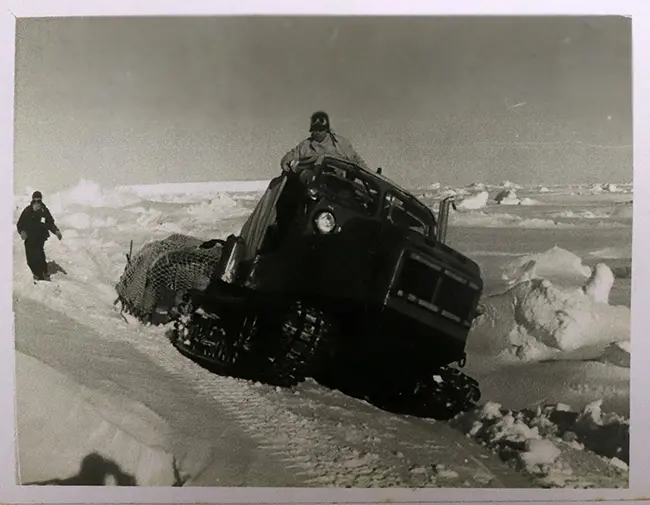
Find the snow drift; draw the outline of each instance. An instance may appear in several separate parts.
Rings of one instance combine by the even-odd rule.
[[[565,210],[550,214],[554,217],[561,218],[592,219],[601,219],[608,216],[607,211],[601,210],[587,210],[581,211]]]
[[[615,247],[606,247],[595,251],[589,252],[591,256],[600,258],[605,259],[630,259],[632,251],[631,248],[631,244],[624,245]]]
[[[577,225],[573,223],[564,223],[549,219],[535,218],[530,218],[507,213],[491,213],[478,209],[478,212],[468,212],[454,213],[450,214],[449,222],[451,226],[460,227],[476,227],[497,228],[501,227],[522,228],[531,228],[536,229],[541,228],[566,229],[575,228]]]
[[[468,345],[472,352],[495,358],[534,361],[545,359],[566,352],[596,346],[603,348],[614,342],[629,340],[630,330],[630,309],[623,306],[609,306],[608,299],[614,280],[611,270],[604,264],[598,264],[593,270],[581,264],[581,259],[569,252],[556,247],[542,254],[522,258],[514,262],[504,277],[510,280],[510,286],[505,292],[488,297],[482,303],[484,313],[476,320]],[[558,278],[566,282],[567,278],[573,278],[574,282],[584,281],[579,287],[555,285],[549,278]]]
[[[629,203],[625,203],[617,206],[609,215],[609,217],[614,218],[633,219],[633,206],[631,202]]]
[[[62,213],[75,206],[97,208],[101,207],[120,208],[139,202],[140,198],[132,193],[115,188],[107,190],[103,189],[99,184],[93,181],[85,180],[81,180],[77,185],[68,189],[49,195],[44,195],[44,200],[53,213]]]
[[[603,184],[603,190],[607,192],[614,193],[616,193],[622,191],[618,188],[617,184],[611,183],[607,183]]]
[[[506,280],[511,285],[526,279],[537,278],[543,278],[553,282],[574,285],[580,285],[587,281],[592,272],[590,267],[583,264],[581,258],[571,252],[557,246],[542,253],[523,256],[514,260],[503,268],[502,279]]]
[[[190,206],[187,210],[187,214],[198,223],[210,223],[226,216],[242,215],[248,212],[245,208],[240,207],[236,200],[230,194],[225,193],[216,196],[208,201],[203,201],[199,204]]]
[[[584,450],[588,449],[599,457],[591,458],[591,465],[600,466],[600,474],[610,474],[612,480],[617,480],[628,471],[629,459],[629,421],[616,414],[603,414],[600,400],[589,404],[580,412],[573,411],[570,406],[561,403],[542,406],[518,412],[505,409],[497,402],[486,402],[481,409],[459,416],[452,422],[469,436],[498,453],[504,461],[508,461],[537,478],[541,485],[548,487],[593,487],[595,483],[586,481],[574,473],[575,452],[581,452],[584,459]]]
[[[187,183],[174,183],[126,186],[119,186],[116,190],[136,195],[141,198],[153,201],[176,201],[180,202],[190,199],[208,199],[222,193],[243,193],[252,192],[256,193],[263,192],[267,187],[270,181],[268,180],[253,180],[249,181],[222,181]]]
[[[458,209],[468,210],[472,210],[484,208],[487,204],[489,196],[487,191],[483,191],[467,197],[460,201],[457,205]]]
[[[175,461],[167,423],[143,405],[88,389],[32,357],[17,352],[17,428],[20,438],[20,479],[23,484],[52,483],[66,484],[65,480],[75,476],[85,485],[129,485],[170,486],[176,484]],[[101,477],[95,468],[90,468],[94,459],[108,471]],[[35,394],[39,401],[29,401]],[[105,479],[100,482],[93,482],[98,478]]]
[[[498,194],[495,198],[496,203],[503,205],[520,205],[520,200],[517,195],[514,189],[505,189]]]
[[[474,182],[467,186],[467,189],[474,191],[481,192],[487,190],[487,186],[485,183],[479,182]]]
[[[571,351],[590,346],[604,346],[616,341],[629,339],[629,309],[625,307],[612,307],[596,300],[589,294],[581,291],[566,291],[558,288],[546,280],[534,279],[517,284],[504,294],[487,299],[484,307],[486,311],[476,322],[476,328],[473,332],[482,336],[474,339],[476,344],[471,346],[471,350],[502,357],[514,357],[526,361],[546,359],[563,351]]]

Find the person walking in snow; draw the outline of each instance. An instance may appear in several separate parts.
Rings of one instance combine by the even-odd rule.
[[[310,124],[310,136],[302,141],[283,156],[280,163],[281,167],[284,172],[297,172],[296,166],[298,162],[315,158],[322,154],[331,155],[346,160],[350,161],[364,168],[368,169],[367,165],[360,155],[356,151],[349,140],[337,133],[334,133],[331,129],[329,115],[323,111],[318,111],[312,114]]]
[[[36,190],[32,195],[31,203],[23,210],[17,222],[17,230],[25,244],[25,248],[27,264],[33,274],[34,280],[49,280],[49,276],[44,248],[45,242],[49,239],[50,232],[56,235],[60,241],[62,238],[62,233],[56,225],[53,217],[49,210],[45,205],[42,199],[42,193]]]

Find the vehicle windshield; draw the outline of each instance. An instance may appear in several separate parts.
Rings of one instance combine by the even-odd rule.
[[[344,164],[326,164],[321,167],[318,179],[320,187],[342,202],[359,211],[369,214],[374,214],[378,206],[380,192],[378,186],[372,179],[361,172]]]
[[[426,207],[410,200],[394,192],[388,192],[385,196],[383,204],[383,218],[399,227],[413,230],[427,236],[433,233],[435,226],[435,222],[433,217]]]

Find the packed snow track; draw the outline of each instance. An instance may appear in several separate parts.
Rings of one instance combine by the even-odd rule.
[[[179,355],[159,331],[127,327],[117,330],[118,323],[104,335],[40,304],[20,298],[15,303],[17,351],[35,358],[90,388],[126,397],[145,405],[163,419],[172,430],[170,449],[184,485],[243,486],[435,487],[440,486],[489,487],[531,487],[529,481],[447,424],[394,415],[307,381],[291,391],[215,375]],[[28,454],[20,467],[27,482],[36,462]],[[48,321],[45,327],[32,317],[36,312]],[[118,463],[122,455],[111,455]],[[49,479],[67,477],[52,474]]]

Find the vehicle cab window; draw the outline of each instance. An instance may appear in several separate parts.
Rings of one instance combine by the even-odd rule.
[[[350,206],[366,214],[371,215],[375,213],[378,205],[380,193],[379,189],[371,178],[363,175],[360,171],[342,164],[326,164],[321,167],[318,178],[320,189],[330,195]]]
[[[410,201],[394,192],[388,191],[384,197],[382,209],[383,219],[401,228],[409,229],[417,232],[425,236],[430,236],[434,230],[434,222],[432,216],[427,209]]]

